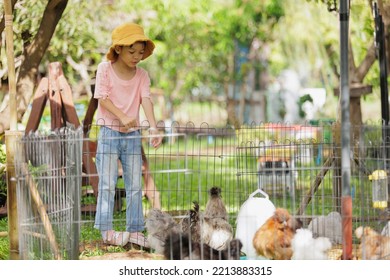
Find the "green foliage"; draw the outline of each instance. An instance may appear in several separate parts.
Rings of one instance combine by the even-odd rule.
[[[210,90],[212,94],[217,94],[222,91],[222,85],[234,79],[232,71],[232,60],[236,50],[236,41],[249,46],[254,38],[259,36],[265,40],[269,40],[267,35],[270,25],[275,24],[283,15],[283,1],[277,0],[258,1],[252,0],[248,1],[236,0],[223,1],[219,0],[209,1],[204,0],[196,1],[189,0],[181,1],[168,0],[162,1],[146,1],[135,0],[131,1],[118,1],[114,8],[132,14],[134,21],[142,23],[150,37],[154,39],[157,45],[155,54],[143,64],[150,72],[154,86],[163,89],[166,93],[168,98],[173,100],[186,96],[195,88],[203,94],[205,89]],[[157,72],[153,69],[162,69]]]
[[[111,40],[111,31],[117,24],[130,20],[137,22],[143,25],[147,34],[155,41],[157,47],[154,55],[141,64],[148,69],[152,79],[152,86],[163,89],[172,111],[176,109],[176,104],[182,104],[183,97],[194,96],[194,91],[205,97],[226,94],[227,85],[233,84],[251,70],[256,69],[261,73],[264,69],[271,75],[270,80],[279,75],[281,71],[287,68],[297,70],[307,87],[326,87],[330,93],[338,85],[339,53],[338,46],[339,36],[338,1],[328,0],[299,0],[295,1],[269,0],[260,1],[252,0],[185,0],[181,1],[171,0],[156,1],[152,0],[89,1],[69,0],[67,7],[60,21],[39,69],[44,75],[49,62],[58,61],[62,63],[65,74],[74,89],[82,78],[81,73],[70,64],[71,59],[84,67],[90,77],[94,76],[97,64],[102,60]],[[27,0],[19,0],[15,12],[15,53],[17,57],[21,55],[23,46],[28,44],[36,33],[44,10],[48,1]],[[370,8],[367,1],[351,1],[350,26],[351,39],[356,65],[360,63],[373,39],[373,20]],[[245,63],[238,73],[234,73],[234,60],[237,44],[250,45],[254,39],[260,40],[258,55],[266,57],[265,63]],[[367,75],[364,82],[373,85],[376,93],[379,86],[379,68],[376,62]],[[1,64],[6,66],[5,51],[1,51]],[[333,110],[320,113],[333,118]],[[328,100],[333,101],[333,95]]]
[[[155,41],[157,47],[154,55],[141,64],[148,69],[152,79],[152,86],[163,89],[167,98],[173,106],[182,103],[184,97],[193,95],[194,90],[205,96],[223,94],[227,84],[232,84],[255,67],[260,73],[265,69],[274,77],[286,68],[295,69],[309,87],[325,87],[330,90],[337,86],[338,78],[333,71],[339,68],[338,31],[339,21],[337,11],[338,1],[328,0],[299,0],[295,1],[267,0],[262,1],[252,0],[197,0],[167,0],[161,1],[147,0],[93,1],[69,0],[67,7],[57,27],[49,47],[40,66],[40,71],[44,73],[49,62],[58,61],[62,63],[65,74],[73,87],[82,79],[80,72],[68,62],[72,60],[85,67],[90,77],[94,76],[97,64],[103,58],[111,40],[110,33],[117,24],[130,20],[137,22],[143,25],[147,34]],[[21,0],[16,7],[15,16],[15,55],[20,56],[24,45],[28,44],[36,33],[47,1]],[[373,37],[373,21],[370,8],[365,1],[351,2],[350,22],[352,42],[357,66],[362,59]],[[240,73],[234,73],[234,57],[238,43],[249,47],[255,38],[262,43],[258,53],[268,59],[260,65],[244,64]],[[366,77],[366,83],[379,87],[378,66],[374,65]],[[1,62],[5,66],[5,50],[1,55]]]
[[[1,164],[5,164],[6,162],[6,148],[5,144],[0,144],[0,162]]]
[[[309,2],[313,1],[314,2],[326,4],[327,8],[329,12],[337,11],[338,9],[338,0],[306,0]]]
[[[9,238],[7,237],[0,237],[0,260],[9,260]],[[8,230],[8,219],[6,218],[1,218],[0,221],[0,232],[7,232]]]
[[[48,166],[46,165],[44,165],[34,166],[29,160],[28,165],[28,169],[30,173],[33,177],[38,177],[42,175],[42,173],[44,173],[48,170]]]
[[[67,57],[72,59],[77,63],[83,62],[87,67],[92,77],[96,67],[95,63],[101,59],[101,54],[99,50],[102,44],[101,30],[105,27],[105,22],[98,23],[97,20],[107,18],[105,9],[100,8],[108,2],[104,0],[97,0],[93,2],[76,0],[69,0],[63,15],[57,26],[54,34],[40,66],[40,71],[45,75],[48,63],[57,61],[62,63],[65,76],[67,77],[71,85],[75,85],[81,78],[79,72],[70,65],[67,61]],[[15,6],[13,30],[14,30],[14,53],[15,57],[20,57],[23,53],[23,48],[29,44],[37,33],[39,27],[41,23],[42,17],[48,1],[32,0],[19,0]],[[6,65],[5,51],[1,53],[1,64]]]
[[[48,1],[32,0],[23,0],[18,2],[15,6],[13,30],[14,32],[14,50],[15,58],[23,54],[23,47],[31,42],[33,38],[36,34],[38,30],[41,21],[42,15],[44,11]]]
[[[298,101],[299,115],[302,118],[304,118],[306,114],[305,113],[305,112],[302,107],[302,106],[305,102],[309,102],[313,103],[313,101],[312,97],[308,94],[305,95],[300,97]]]
[[[80,75],[67,60],[72,59],[77,63],[81,63],[87,66],[91,77],[93,77],[97,66],[96,63],[100,61],[102,57],[100,49],[102,45],[108,43],[101,35],[104,30],[104,22],[98,22],[98,19],[104,19],[104,9],[101,8],[106,1],[102,0],[96,0],[92,5],[90,1],[70,0],[57,27],[44,58],[45,60],[44,64],[55,61],[62,62],[64,72],[70,83],[74,85],[81,79]]]
[[[0,144],[0,196],[6,197],[7,193],[7,189],[6,172],[6,149],[5,144]]]
[[[86,250],[82,251],[79,257],[79,258],[83,258],[86,257],[86,258],[90,257],[103,256],[104,254],[111,253],[115,253],[126,252],[126,250],[124,248],[115,246],[110,246],[105,250],[104,250],[100,248],[96,248],[92,249],[88,248]]]

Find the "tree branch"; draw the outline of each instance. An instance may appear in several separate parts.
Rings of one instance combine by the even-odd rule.
[[[38,71],[38,67],[48,47],[57,25],[67,5],[68,0],[49,0],[44,12],[42,18],[38,31],[31,43],[24,50],[24,55],[25,59],[20,67],[17,85],[17,116],[19,122],[22,119],[23,115],[26,111],[32,97]],[[9,108],[7,107],[4,111],[0,113],[0,135],[4,133],[5,130],[9,128]]]
[[[367,51],[365,58],[363,60],[360,64],[355,70],[355,74],[354,77],[353,82],[362,82],[365,77],[373,64],[376,60],[375,50],[375,46],[374,42],[373,42]]]

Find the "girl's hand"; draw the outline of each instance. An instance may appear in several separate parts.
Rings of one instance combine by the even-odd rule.
[[[155,148],[157,148],[161,145],[163,137],[162,136],[157,128],[153,127],[152,127],[148,129],[149,133],[152,137],[150,139],[150,144]]]
[[[136,119],[135,118],[131,118],[127,116],[125,116],[120,120],[123,126],[124,126],[124,130],[127,131],[131,129],[132,128],[136,127],[137,123]]]

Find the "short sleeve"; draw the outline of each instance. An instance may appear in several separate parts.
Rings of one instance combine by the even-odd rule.
[[[150,89],[151,83],[150,78],[147,72],[146,71],[142,71],[141,86],[140,84],[141,94],[141,98],[150,98]]]
[[[98,68],[96,74],[95,87],[94,98],[99,99],[101,98],[106,99],[111,93],[112,87],[111,80],[109,75],[109,71],[108,66],[109,68],[109,62],[103,62],[98,65]]]

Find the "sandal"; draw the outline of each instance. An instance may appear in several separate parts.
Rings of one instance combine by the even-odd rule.
[[[146,247],[149,248],[149,246],[148,242],[143,234],[139,232],[132,232],[134,233],[130,233],[129,240],[130,243],[136,244],[142,247]]]
[[[110,245],[118,246],[122,246],[122,247],[128,243],[129,241],[130,233],[128,232],[117,232],[113,230],[109,230],[109,231],[102,232],[103,240],[104,243]]]

